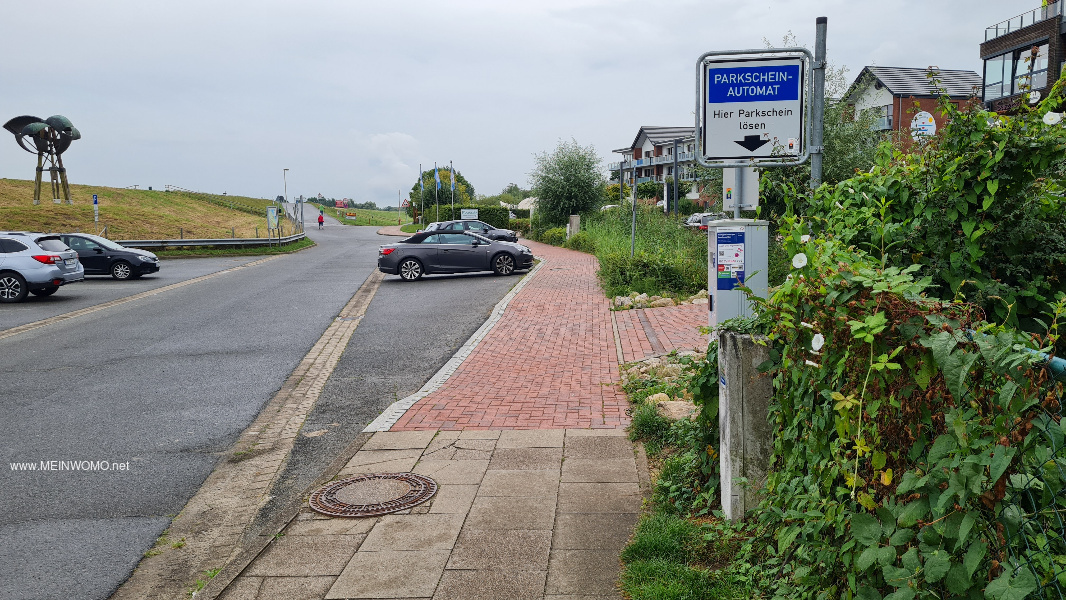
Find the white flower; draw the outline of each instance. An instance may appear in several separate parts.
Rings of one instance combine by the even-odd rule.
[[[801,326],[811,329],[815,328],[810,324],[806,322],[802,322],[801,320]]]
[[[808,264],[808,260],[805,253],[798,253],[793,257],[792,262],[793,267],[798,269],[804,267]]]
[[[1054,112],[1049,112],[1044,115],[1042,120],[1045,124],[1050,126],[1058,124],[1062,119],[1062,114]]]
[[[810,235],[805,234],[801,236],[801,243],[807,243],[810,239]]]
[[[820,368],[820,365],[816,363],[809,360],[805,360],[805,365],[810,366],[817,368]]]
[[[812,337],[811,346],[813,351],[818,352],[824,346],[825,340],[823,334],[817,333]]]

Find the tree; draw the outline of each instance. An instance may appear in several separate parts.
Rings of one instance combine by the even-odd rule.
[[[602,203],[605,181],[601,169],[601,161],[593,146],[582,147],[573,138],[570,142],[560,141],[552,154],[542,153],[535,156],[535,167],[529,176],[538,201],[536,215],[546,224],[562,224],[570,215],[593,209]]]
[[[433,169],[424,170],[421,175],[422,187],[417,180],[412,187],[410,194],[410,205],[407,209],[408,214],[412,215],[415,209],[429,211],[437,203],[450,205],[452,201],[451,180],[452,173],[448,167],[438,168],[438,173],[441,183],[440,190],[435,190],[435,182]],[[455,171],[456,182],[454,200],[456,205],[468,205],[473,203],[476,197],[474,187],[460,172]]]

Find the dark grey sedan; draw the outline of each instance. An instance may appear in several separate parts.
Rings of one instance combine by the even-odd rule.
[[[416,280],[427,274],[492,271],[499,275],[509,275],[518,270],[530,269],[533,264],[533,256],[529,248],[520,244],[493,240],[468,232],[457,233],[445,232],[420,232],[397,243],[384,245],[379,247],[378,269],[387,274],[395,274],[408,281]]]

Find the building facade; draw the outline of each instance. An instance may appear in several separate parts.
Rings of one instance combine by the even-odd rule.
[[[853,114],[856,121],[868,115],[873,129],[889,132],[902,132],[904,140],[912,136],[912,129],[925,132],[940,129],[944,124],[944,118],[937,109],[941,93],[946,93],[957,107],[981,97],[982,79],[978,72],[963,70],[946,70],[935,67],[920,68],[867,66],[860,73],[844,96],[844,101],[853,108]]]
[[[1053,1],[986,28],[983,42],[980,46],[980,56],[984,63],[983,86],[983,100],[986,108],[995,112],[1008,113],[1015,111],[1019,106],[1024,92],[1037,90],[1043,98],[1061,74],[1064,59],[1063,36],[1066,25],[1063,21],[1063,0]]]
[[[623,180],[628,186],[633,184],[633,169],[636,168],[636,184],[652,181],[661,183],[674,178],[674,143],[677,139],[678,180],[695,180],[693,168],[696,164],[695,127],[676,127],[642,126],[630,147],[613,150],[622,155],[622,160],[608,165],[612,173],[617,174],[621,165],[623,169]]]

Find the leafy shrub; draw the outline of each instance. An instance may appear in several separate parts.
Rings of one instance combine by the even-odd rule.
[[[540,236],[539,241],[556,246],[562,246],[566,241],[566,228],[558,227],[545,230]]]
[[[1023,598],[1047,585],[1046,593],[1066,589],[1066,530],[1058,516],[1066,509],[1066,450],[1063,446],[1063,389],[1035,366],[1034,341],[1027,335],[983,322],[978,306],[923,299],[932,278],[914,279],[919,266],[891,267],[836,238],[816,238],[803,243],[809,222],[786,218],[784,246],[800,265],[760,309],[773,324],[775,391],[769,419],[777,426],[765,499],[756,512],[760,529],[745,559],[757,565],[769,596],[785,598],[841,597],[856,591],[859,598],[972,597]],[[1051,319],[1055,323],[1066,311],[1066,296],[1061,295]]]
[[[655,405],[645,403],[637,406],[633,411],[630,433],[631,439],[648,441],[661,446],[670,430],[670,421],[659,415]]]
[[[444,221],[457,220],[461,219],[461,209],[478,209],[478,219],[487,223],[497,228],[508,228],[510,220],[509,211],[506,207],[498,206],[455,206],[453,211],[451,205],[441,203],[439,206],[439,219],[437,216],[437,206],[426,206],[426,217],[439,221]]]
[[[594,254],[595,250],[595,242],[591,236],[585,232],[578,232],[570,237],[570,239],[565,241],[565,247],[578,251],[587,253]]]
[[[677,516],[662,514],[653,514],[642,517],[637,525],[633,540],[623,551],[621,555],[622,561],[628,563],[637,560],[661,559],[684,563],[692,561],[698,556],[702,540],[700,529],[697,525]]]
[[[522,209],[514,208],[509,211],[514,214],[516,219],[524,219],[528,220],[530,217],[530,209]]]
[[[509,220],[509,228],[528,237],[531,230],[531,224],[529,218],[518,218]]]
[[[618,205],[623,202],[623,198],[619,194],[619,183],[612,183],[605,187],[603,202],[604,205]],[[625,198],[629,198],[631,194],[631,187],[627,184],[623,184],[622,195]]]

